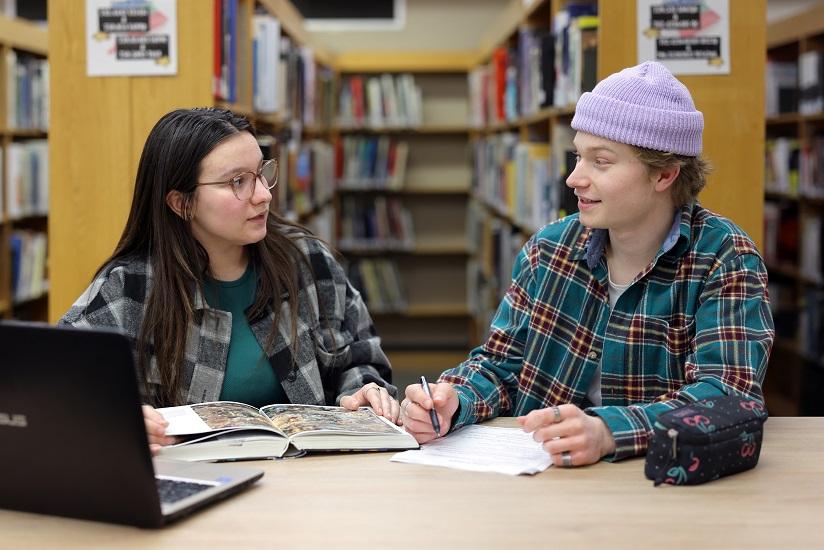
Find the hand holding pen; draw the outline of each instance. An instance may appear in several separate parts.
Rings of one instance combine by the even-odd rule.
[[[432,426],[434,430],[436,437],[440,437],[440,433],[441,429],[437,414],[434,408],[429,409],[429,414]],[[425,376],[420,376],[421,386],[427,398],[434,403],[430,389],[427,381]]]
[[[405,393],[406,397],[401,404],[401,418],[404,428],[421,444],[446,434],[450,428],[452,418],[458,407],[458,398],[456,390],[448,383],[429,384],[422,375],[420,384],[412,384],[407,387]]]

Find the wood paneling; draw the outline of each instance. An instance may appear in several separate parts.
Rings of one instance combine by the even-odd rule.
[[[63,314],[88,284],[94,272],[112,251],[122,231],[131,202],[135,172],[144,141],[150,129],[163,114],[175,108],[211,105],[211,22],[212,18],[211,3],[198,0],[179,0],[178,5],[178,75],[162,77],[86,77],[85,12],[72,2],[49,2],[51,86],[49,261],[51,284],[49,318],[53,323]]]

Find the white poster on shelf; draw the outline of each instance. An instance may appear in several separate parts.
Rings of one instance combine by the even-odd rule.
[[[637,0],[638,62],[657,61],[665,64],[674,75],[710,75],[729,74],[731,69],[730,62],[729,0]]]
[[[161,76],[177,74],[177,23],[176,14],[177,0],[86,0],[87,76]]]

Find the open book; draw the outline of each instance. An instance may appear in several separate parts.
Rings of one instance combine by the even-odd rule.
[[[185,406],[157,409],[169,423],[166,433],[171,436],[182,436],[183,442],[161,448],[160,457],[196,461],[261,459],[297,455],[310,450],[342,451],[347,450],[389,450],[418,448],[417,442],[407,432],[365,407],[352,411],[339,407],[289,404],[264,406],[260,409],[238,402],[218,401]]]

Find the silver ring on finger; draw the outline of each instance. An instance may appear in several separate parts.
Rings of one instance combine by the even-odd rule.
[[[552,408],[554,415],[554,423],[558,423],[562,420],[560,411],[558,406],[553,406]]]
[[[377,386],[372,386],[366,390],[367,395],[369,391],[376,390],[380,397],[380,388]]]
[[[401,412],[403,416],[408,416],[407,411],[410,402],[408,399],[404,399],[400,406]]]
[[[571,453],[568,451],[563,451],[561,454],[562,461],[563,467],[568,468],[572,467],[572,460]]]

